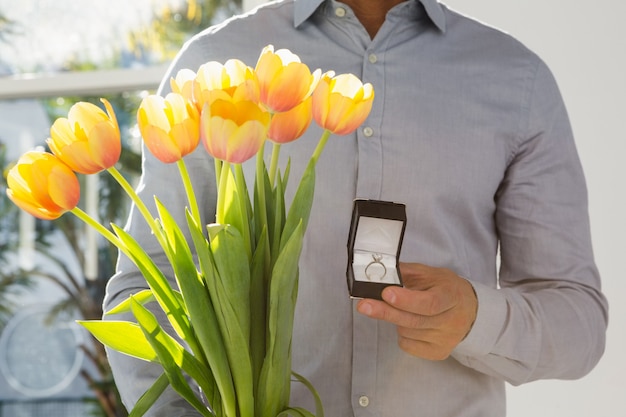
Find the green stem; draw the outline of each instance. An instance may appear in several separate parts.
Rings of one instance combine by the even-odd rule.
[[[228,180],[228,176],[230,169],[230,163],[223,160],[219,179],[218,194],[217,206],[216,215],[216,222],[219,224],[225,224],[225,203],[226,191]]]
[[[134,189],[123,176],[114,166],[106,170],[114,177],[114,178],[120,185],[131,199],[135,205],[139,210],[155,235],[155,236],[159,237],[161,234],[158,229],[156,225],[156,221],[143,201],[139,197],[136,193]]]
[[[216,158],[214,158],[215,173],[216,185],[219,189],[219,184],[221,176],[222,165],[222,161]]]
[[[201,224],[201,219],[196,197],[189,175],[186,165],[182,157],[177,163],[187,196],[193,218],[198,226],[202,225]]]
[[[249,207],[249,196],[242,165],[240,164],[234,164],[235,172],[235,179],[237,192],[242,218],[242,229],[241,231],[247,251],[248,259],[252,259],[252,253],[254,249],[252,243],[251,236],[250,223],[251,215]]]
[[[332,132],[330,130],[326,129],[321,136],[317,146],[312,156],[312,160],[313,159],[315,164],[316,164],[329,138]]]
[[[265,177],[264,154],[264,145],[262,145],[256,156],[256,184],[258,196],[258,208],[255,204],[255,210],[259,213],[258,217],[259,223],[255,229],[257,238],[258,238],[260,232],[265,225],[267,225],[267,213],[265,187]]]
[[[274,186],[277,169],[281,146],[281,144],[277,143],[273,143],[272,155],[271,157],[270,164],[269,177],[270,183],[272,187]]]
[[[98,232],[111,243],[127,255],[130,255],[126,248],[115,234],[109,230],[78,207],[76,207],[69,211],[89,226],[93,228]]]

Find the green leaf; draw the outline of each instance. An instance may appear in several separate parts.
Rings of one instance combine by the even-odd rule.
[[[311,393],[313,395],[316,407],[316,417],[324,417],[323,405],[320,398],[319,394],[311,382],[303,376],[297,373],[292,371],[292,374],[296,379],[307,387]]]
[[[281,239],[281,248],[285,246],[290,239],[292,234],[298,225],[302,222],[302,230],[306,231],[313,201],[315,186],[315,163],[312,159],[307,166],[300,181],[287,216]]]
[[[254,404],[251,357],[249,348],[250,344],[250,267],[243,240],[238,230],[230,225],[209,225],[210,246],[215,266],[213,276],[206,277],[210,295],[214,305],[227,353],[237,396],[240,416],[254,416]]]
[[[147,304],[157,300],[156,298],[150,289],[142,290],[135,294],[132,294],[136,301],[140,303],[145,306]],[[116,314],[121,314],[130,312],[130,297],[129,297],[105,313],[106,316],[110,316]],[[182,295],[179,291],[173,290],[176,297],[181,306],[181,307],[185,308],[185,302]]]
[[[169,384],[169,381],[166,374],[162,373],[157,379],[154,383],[139,399],[131,411],[128,417],[142,417],[150,408],[162,394],[165,390]]]
[[[291,164],[291,158],[288,158],[288,160],[285,168],[284,173],[282,177],[283,188],[286,188],[287,186],[290,172]]]
[[[155,351],[173,389],[201,414],[206,417],[210,417],[214,414],[198,399],[186,380],[182,372],[183,370],[200,385],[203,391],[208,390],[209,395],[213,392],[212,378],[207,371],[197,359],[188,352],[174,339],[162,329],[154,315],[138,302],[131,301],[131,307],[141,329]]]
[[[250,339],[250,347],[253,372],[253,378],[256,388],[266,351],[266,326],[267,304],[267,287],[269,279],[269,267],[270,258],[268,237],[266,228],[264,228],[257,246],[253,259],[251,267],[250,302],[250,318],[251,322]],[[255,399],[258,394],[255,392]]]
[[[178,286],[182,294],[192,327],[197,328],[205,325],[208,297],[207,290],[195,265],[191,251],[183,233],[173,217],[161,202],[155,198],[157,208],[167,244],[166,253],[174,271]],[[190,348],[203,363],[207,363],[204,350],[197,339],[197,329],[191,336],[184,338]],[[193,219],[192,215],[187,211],[188,220]],[[189,224],[193,228],[196,222],[192,220]]]
[[[160,269],[131,235],[113,223],[111,226],[123,245],[127,248],[127,252],[132,256],[132,260],[141,272],[156,299],[168,318],[174,329],[181,338],[186,339],[192,337],[191,327],[185,309],[181,304],[175,292],[172,288],[167,278]]]
[[[270,181],[263,157],[264,153],[264,145],[259,150],[256,156],[256,169],[254,189],[254,226],[255,238],[258,243],[261,233],[264,227],[268,227],[267,200],[267,190],[270,190]],[[272,230],[269,227],[268,232]]]
[[[157,362],[157,355],[138,325],[134,323],[125,321],[80,320],[76,322],[84,327],[97,339],[105,345],[121,353],[147,361],[153,362]]]
[[[305,409],[300,407],[291,407],[293,408],[288,408],[278,414],[276,417],[286,417],[290,416],[295,417],[315,417],[312,413]]]
[[[243,169],[241,164],[234,164],[235,174],[235,180],[236,196],[238,204],[238,210],[233,212],[233,217],[239,216],[239,219],[231,218],[227,212],[226,219],[226,223],[228,223],[236,226],[242,235],[249,259],[252,259],[252,253],[254,250],[254,245],[252,237],[254,233],[253,226],[253,211]]]
[[[289,400],[291,363],[291,344],[295,306],[298,283],[298,264],[303,241],[302,221],[293,232],[277,259],[272,271],[269,289],[267,352],[263,366],[259,383],[259,387],[257,415],[268,416],[275,415],[286,406]]]
[[[275,257],[272,260],[272,266],[279,251],[281,238],[285,225],[285,218],[286,214],[284,193],[285,191],[282,180],[279,175],[276,181],[276,186],[273,192],[273,206],[271,212],[273,215],[273,223],[272,221],[273,228],[270,253]]]
[[[223,220],[224,224],[229,224],[237,228],[243,239],[245,248],[249,258],[252,256],[252,250],[250,244],[250,222],[248,218],[246,198],[248,198],[244,180],[243,176],[243,172],[240,172],[237,179],[239,183],[236,180],[231,169],[223,171],[221,175],[226,175],[226,183],[225,196],[219,196],[224,198],[224,216]],[[235,170],[238,168],[235,165]]]
[[[208,290],[214,286],[214,264],[208,243],[201,230],[195,222],[192,216],[188,214],[187,219],[205,284],[207,289],[197,296],[203,300],[195,303],[191,313],[192,320],[198,319],[198,325],[194,326],[200,345],[204,352],[217,384],[225,416],[236,416],[236,398],[231,371],[228,365],[228,360],[215,309]],[[212,404],[215,408],[215,399]]]
[[[131,311],[130,304],[131,299],[129,297],[105,313],[105,315],[110,315],[126,313]],[[151,290],[150,289],[146,289],[132,295],[135,300],[143,305],[156,300]]]

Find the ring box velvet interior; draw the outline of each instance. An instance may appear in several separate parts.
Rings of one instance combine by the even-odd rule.
[[[405,205],[392,202],[376,200],[355,199],[348,241],[348,254],[347,279],[350,296],[354,298],[366,298],[381,299],[381,294],[384,288],[391,285],[403,286],[399,266],[399,257],[407,219]]]

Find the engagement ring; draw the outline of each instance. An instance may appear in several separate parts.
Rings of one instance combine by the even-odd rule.
[[[387,272],[386,266],[382,263],[383,255],[379,254],[372,254],[372,260],[365,268],[365,275],[369,281],[375,280],[379,281],[383,279]]]

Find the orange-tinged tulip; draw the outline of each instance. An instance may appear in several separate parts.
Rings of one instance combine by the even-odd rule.
[[[215,158],[232,163],[242,163],[254,156],[265,141],[270,121],[270,114],[254,102],[247,100],[238,101],[217,99],[210,104],[206,103],[201,115],[201,140],[207,152]]]
[[[175,163],[196,149],[200,141],[199,130],[200,119],[195,105],[181,95],[173,92],[164,97],[156,95],[149,95],[143,99],[137,113],[137,120],[145,145],[156,158],[165,163]]]
[[[109,168],[115,165],[119,159],[121,152],[121,143],[120,132],[114,112],[108,100],[102,99],[108,113],[106,113],[96,105],[85,102],[78,102],[71,107],[67,118],[59,118],[53,124],[50,131],[51,135],[47,142],[53,153],[75,171],[84,174],[93,174]]]
[[[312,120],[312,97],[310,96],[295,107],[288,111],[274,114],[271,121],[268,136],[272,142],[284,144],[296,140],[306,132]]]
[[[7,179],[8,184],[7,195],[18,207],[36,217],[45,220],[54,220],[66,212],[76,207],[80,198],[80,189],[79,182],[74,172],[64,163],[60,159],[49,153],[36,151],[24,153],[14,167],[9,171]]]
[[[317,70],[312,74],[307,65],[303,64],[298,56],[286,49],[281,49],[275,52],[272,45],[268,45],[263,50],[256,65],[255,72],[259,81],[260,93],[260,101],[273,112],[285,112],[296,106],[310,96],[319,81],[321,74],[321,70]]]
[[[177,72],[175,77],[170,79],[170,85],[172,92],[180,94],[188,100],[194,102],[193,91],[193,87],[195,78],[197,74],[189,69],[183,69]]]
[[[231,98],[238,101],[245,100],[258,101],[259,89],[257,80],[254,75],[253,69],[241,61],[236,59],[231,59],[222,64],[215,61],[211,61],[204,64],[199,67],[193,86],[193,95],[200,112],[206,103],[211,103],[217,99],[229,100]]]
[[[338,135],[343,135],[353,132],[365,121],[371,110],[374,97],[374,91],[371,83],[363,84],[359,78],[352,74],[341,74],[335,77],[332,71],[324,74],[313,94],[313,117],[320,126]]]

